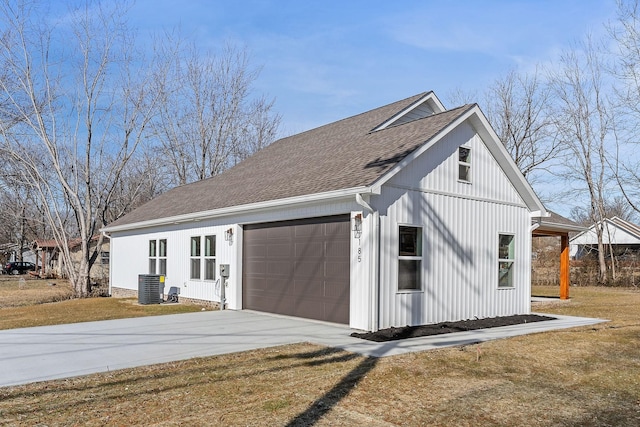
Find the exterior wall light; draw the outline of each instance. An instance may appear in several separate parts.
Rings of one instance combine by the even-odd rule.
[[[225,241],[228,241],[230,246],[233,242],[233,230],[234,229],[230,228],[224,232],[224,237]]]
[[[362,214],[360,213],[355,215],[354,220],[353,226],[354,236],[357,239],[361,237],[362,231]]]

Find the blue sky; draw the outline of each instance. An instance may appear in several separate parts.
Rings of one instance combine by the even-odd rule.
[[[282,116],[281,136],[293,134],[378,107],[424,91],[433,90],[448,107],[454,107],[448,102],[454,90],[481,93],[486,86],[512,69],[533,70],[538,64],[549,65],[564,50],[589,33],[597,36],[606,31],[604,23],[615,19],[615,0],[462,0],[386,1],[370,0],[276,1],[138,0],[130,14],[132,25],[138,28],[141,35],[179,27],[184,34],[194,39],[201,48],[214,50],[227,40],[249,49],[253,65],[263,67],[255,86],[256,91],[275,99],[275,108]],[[567,216],[570,206],[561,207],[550,205]],[[543,188],[537,187],[538,193],[545,193]]]
[[[602,23],[615,17],[615,0],[532,0],[382,1],[370,0],[276,1],[138,0],[130,16],[142,34],[178,27],[204,48],[214,49],[227,39],[248,48],[254,65],[263,67],[255,89],[276,99],[275,107],[283,116],[282,134],[295,133],[374,108],[425,91],[434,90],[446,105],[448,96],[457,88],[467,91],[479,91],[512,68],[524,70],[552,61],[559,52],[590,31],[595,34],[605,31]]]

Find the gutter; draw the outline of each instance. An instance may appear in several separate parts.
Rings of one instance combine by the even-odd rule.
[[[159,226],[183,223],[204,220],[241,213],[247,213],[251,211],[255,211],[278,208],[288,205],[305,204],[333,199],[350,198],[358,194],[375,193],[371,187],[355,187],[357,188],[346,189],[327,192],[266,201],[242,205],[231,206],[222,208],[179,215],[136,222],[127,224],[103,227],[100,232],[115,232]]]
[[[372,331],[378,331],[380,322],[380,273],[379,269],[380,263],[380,222],[379,213],[370,206],[364,199],[361,193],[356,193],[356,202],[371,214],[370,231],[371,241],[369,253],[370,253],[369,262],[369,274],[373,283],[373,290],[371,295],[370,308],[372,315],[369,321],[369,326]]]

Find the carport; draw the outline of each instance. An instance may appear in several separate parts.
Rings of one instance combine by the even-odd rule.
[[[533,225],[532,237],[560,237],[560,243],[559,263],[560,267],[559,281],[560,285],[560,299],[564,300],[569,299],[570,275],[570,262],[569,239],[569,233],[576,233],[586,230],[584,227],[552,211],[548,211],[551,216]]]

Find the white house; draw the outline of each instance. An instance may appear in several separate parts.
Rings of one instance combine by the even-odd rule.
[[[167,286],[179,287],[181,298],[220,302],[219,265],[230,264],[230,275],[226,292],[227,308],[256,310],[342,323],[361,330],[530,313],[531,234],[543,230],[548,214],[475,103],[446,111],[433,92],[427,92],[275,142],[243,162],[213,178],[174,188],[104,228],[111,238],[110,290],[114,295],[136,294],[139,274],[165,274]]]
[[[587,254],[598,250],[598,243],[596,231],[596,227],[602,224],[603,236],[603,241],[606,246],[612,245],[614,250],[614,254],[619,255],[627,252],[640,253],[640,227],[616,216],[612,218],[605,218],[603,221],[593,225],[587,229],[573,237],[570,241],[570,255],[574,258],[580,258]]]

